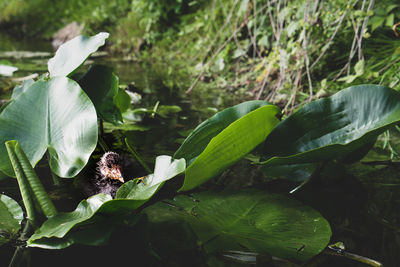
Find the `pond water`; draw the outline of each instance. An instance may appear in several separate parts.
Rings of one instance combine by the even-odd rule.
[[[350,167],[336,164],[329,165],[319,179],[314,179],[293,195],[304,203],[313,207],[323,214],[331,224],[333,235],[330,243],[344,242],[348,251],[384,262],[386,266],[400,266],[400,189],[399,164],[377,165],[367,165],[359,163]],[[126,85],[130,91],[137,93],[142,99],[136,104],[137,108],[151,109],[158,105],[170,106],[175,105],[181,108],[180,112],[173,112],[164,118],[156,117],[148,117],[140,123],[146,127],[139,131],[117,131],[105,135],[105,143],[110,149],[120,152],[126,151],[122,141],[125,136],[148,165],[152,166],[156,155],[172,155],[188,132],[214,112],[209,108],[215,108],[215,103],[187,98],[166,87],[160,79],[155,76],[149,64],[122,60],[115,56],[94,57],[95,62],[113,66],[121,84]],[[144,266],[202,266],[216,255],[206,256],[196,251],[167,249],[164,253],[156,249],[157,239],[152,244],[146,237],[146,223],[139,223],[135,226],[116,229],[108,245],[99,247],[75,246],[60,251],[37,249],[29,249],[22,253],[20,266],[82,266],[86,264],[102,266],[125,264]],[[0,59],[6,59],[19,68],[13,78],[22,77],[36,73],[41,74],[46,71],[48,58],[53,55],[49,41],[16,39],[0,33]],[[286,193],[295,187],[294,183],[278,180],[268,182],[252,167],[245,161],[241,161],[211,186],[219,187],[223,186],[235,188],[249,186],[254,186],[273,192]],[[59,210],[69,211],[74,209],[80,198],[75,193],[72,179],[62,179],[61,186],[55,186],[46,165],[38,163],[38,176],[44,178],[44,183]],[[336,256],[320,255],[312,262],[312,266],[367,266],[363,264]],[[20,201],[19,191],[15,180],[7,178],[0,181],[0,191]],[[7,266],[15,250],[14,243],[0,247],[0,266]],[[0,80],[0,91],[4,100],[9,97],[14,83],[8,78]],[[377,147],[369,155],[365,161],[387,158],[387,152]],[[29,57],[15,57],[16,53],[9,55],[5,58],[5,51],[31,51]],[[223,266],[247,266],[242,263],[234,262],[223,259]],[[168,188],[158,197],[169,197]],[[99,147],[94,154],[100,155],[102,151]],[[136,176],[144,174],[140,171]]]

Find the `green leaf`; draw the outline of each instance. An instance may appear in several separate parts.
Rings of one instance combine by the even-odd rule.
[[[119,90],[118,85],[119,81],[117,76],[113,72],[112,68],[107,66],[99,65],[92,65],[84,75],[78,82],[81,87],[86,93],[89,97],[95,106],[97,112],[99,116],[106,121],[116,124],[122,124],[122,117],[121,112],[118,108],[114,103],[114,99],[117,95]]]
[[[275,116],[279,110],[276,106],[268,105],[259,108],[245,115],[241,118],[232,123],[211,140],[204,150],[186,170],[184,183],[179,191],[185,191],[190,190],[212,178],[242,158],[251,151],[259,144],[264,141],[271,131],[279,121]]]
[[[122,185],[120,189],[117,191],[116,198],[121,198],[139,200],[148,200],[159,188],[166,181],[185,171],[186,165],[184,159],[174,160],[169,156],[158,156],[156,159],[154,173],[149,175],[144,178],[142,182],[138,184],[134,179]]]
[[[0,245],[4,244],[10,239],[14,237],[19,231],[21,227],[21,223],[23,219],[23,212],[21,208],[17,202],[11,198],[5,195],[0,194],[0,216],[1,220],[0,221]]]
[[[117,192],[117,199],[112,199],[111,195],[102,194],[98,194],[82,201],[78,206],[75,211],[66,213],[60,213],[48,219],[32,236],[28,241],[28,245],[37,247],[58,249],[67,247],[75,243],[84,244],[96,245],[100,244],[108,238],[111,233],[113,227],[121,221],[119,215],[125,215],[130,213],[148,201],[159,189],[166,181],[174,177],[185,170],[185,162],[183,159],[170,161],[173,159],[169,156],[157,156],[154,173],[144,178],[142,182],[138,184],[136,179],[125,183]],[[107,227],[101,227],[105,224]],[[83,231],[80,227],[83,226]]]
[[[35,172],[30,163],[26,155],[22,149],[18,142],[13,140],[14,141],[8,141],[5,143],[9,157],[13,166],[15,174],[16,174],[22,197],[28,214],[28,218],[31,219],[32,211],[35,208],[31,206],[35,203],[29,203],[33,198],[37,203],[41,213],[48,217],[54,216],[57,212],[55,207],[49,197]],[[33,218],[37,217],[34,213]],[[28,193],[31,196],[27,196]]]
[[[43,238],[32,241],[29,246],[32,247],[37,247],[45,249],[63,249],[68,247],[74,244],[80,244],[85,245],[96,246],[105,245],[114,230],[115,225],[113,223],[103,219],[96,218],[92,223],[88,224],[82,224],[81,227],[77,227],[76,231],[71,231],[61,238],[53,237]]]
[[[59,239],[63,239],[72,228],[88,220],[93,217],[96,212],[101,206],[103,203],[112,199],[110,195],[102,194],[98,194],[91,197],[86,200],[81,201],[77,207],[74,212],[65,212],[59,213],[45,221],[39,229],[37,229],[27,242],[28,246],[46,247],[46,240],[50,241],[48,245],[53,244],[57,249],[59,245],[62,248],[72,244],[63,240],[56,240]]]
[[[13,92],[11,98],[12,99],[16,99],[18,95],[19,95],[27,90],[34,82],[33,78],[28,80],[24,81],[22,85],[18,85],[14,87]]]
[[[80,66],[90,55],[98,50],[98,48],[105,44],[105,39],[109,38],[109,33],[101,32],[94,36],[90,37],[82,36],[78,36],[71,40],[65,43],[59,47],[54,57],[49,60],[48,65],[49,72],[51,77],[60,76],[67,76]]]
[[[7,105],[0,115],[0,170],[10,176],[15,176],[4,144],[7,140],[17,140],[26,154],[33,167],[43,156],[46,150],[49,149],[50,168],[60,177],[73,177],[85,166],[97,143],[97,117],[95,109],[92,103],[76,82],[65,77],[56,77],[45,81],[41,80],[37,81]]]
[[[118,92],[115,96],[113,100],[116,106],[117,106],[121,113],[125,112],[126,111],[130,108],[131,104],[131,97],[124,89],[118,88]]]
[[[285,196],[257,191],[243,191],[241,192],[224,192],[220,193],[206,192],[195,194],[191,197],[180,195],[171,200],[160,202],[143,210],[148,216],[150,223],[156,223],[161,227],[171,221],[179,219],[183,220],[190,224],[200,242],[199,246],[204,248],[208,253],[223,250],[241,250],[245,248],[251,251],[261,253],[268,253],[274,256],[286,259],[305,261],[321,252],[329,242],[331,234],[331,230],[327,221],[316,211],[311,208]]]
[[[219,112],[213,116],[196,127],[192,133],[188,136],[178,150],[174,153],[174,158],[185,158],[186,162],[190,164],[192,160],[201,154],[213,137],[217,135],[224,129],[232,123],[238,119],[242,117],[248,113],[260,107],[271,104],[265,101],[254,100],[242,103]]]
[[[179,174],[184,172],[186,167],[185,161],[184,159],[172,160],[172,157],[163,155],[165,156],[157,156],[155,164],[154,173],[144,177],[141,177],[143,182],[138,183],[137,179],[132,180],[123,184],[117,192],[115,199],[104,204],[100,211],[106,213],[123,213],[129,212],[138,208],[148,201],[163,185],[167,180],[171,179]]]
[[[365,66],[365,62],[364,60],[360,60],[355,64],[354,69],[357,77],[358,77],[364,74]]]
[[[312,163],[325,161],[337,158],[343,158],[369,144],[380,134],[400,121],[400,94],[396,91],[383,86],[373,85],[361,85],[347,88],[330,97],[311,102],[283,121],[273,130],[266,140],[264,147],[264,164],[267,168],[271,166]]]

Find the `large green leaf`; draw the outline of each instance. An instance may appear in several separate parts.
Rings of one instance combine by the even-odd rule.
[[[354,152],[360,151],[374,141],[378,135],[400,121],[400,94],[396,91],[383,86],[373,85],[360,85],[347,88],[330,97],[311,102],[283,121],[273,130],[266,140],[264,148],[264,155],[265,173],[268,174],[267,169],[271,166],[312,163],[345,157]]]
[[[6,195],[0,194],[0,245],[6,243],[9,239],[13,237],[17,234],[21,227],[21,223],[23,219],[23,212],[21,208],[16,201]]]
[[[60,76],[67,76],[80,66],[91,54],[97,51],[100,46],[104,45],[105,41],[109,36],[109,33],[101,32],[94,36],[90,37],[82,36],[78,36],[71,40],[65,43],[59,47],[54,57],[49,60],[48,65],[48,69],[51,77]]]
[[[207,192],[195,194],[191,197],[180,195],[173,200],[166,200],[144,209],[151,223],[157,223],[160,227],[172,220],[182,219],[191,225],[199,240],[202,247],[208,252],[227,250],[242,250],[246,248],[251,251],[261,253],[266,253],[285,259],[306,260],[319,253],[324,249],[330,240],[331,230],[327,221],[316,211],[311,208],[285,196],[258,191],[230,192],[219,193]]]
[[[15,176],[4,144],[7,140],[17,140],[26,154],[33,167],[42,157],[47,149],[49,150],[50,168],[60,177],[74,177],[86,164],[97,143],[97,117],[95,109],[92,103],[76,82],[65,77],[56,77],[45,81],[39,80],[33,84],[9,103],[0,115],[0,170],[11,176]]]
[[[267,101],[255,100],[242,103],[219,112],[196,127],[193,131],[185,140],[178,150],[174,153],[174,158],[184,158],[188,164],[196,157],[201,154],[213,137],[217,135],[224,129],[232,123],[238,119],[242,117],[248,113],[258,108],[267,105],[271,105]]]
[[[279,110],[276,106],[268,105],[259,108],[245,115],[231,124],[212,139],[204,150],[186,170],[184,183],[180,191],[190,190],[205,182],[236,162],[242,158],[251,151],[259,144],[264,141],[267,136],[279,121],[275,116]]]
[[[106,121],[117,124],[122,123],[122,117],[121,112],[118,108],[114,103],[114,99],[117,95],[119,91],[118,84],[118,78],[113,72],[112,68],[107,66],[99,65],[92,65],[89,69],[84,75],[78,82],[81,87],[87,94],[95,105],[97,111],[99,116]]]
[[[48,219],[32,236],[28,241],[28,245],[37,247],[57,249],[64,248],[75,243],[83,244],[98,245],[105,241],[109,236],[113,227],[121,222],[121,215],[129,214],[138,208],[151,198],[167,180],[174,177],[185,170],[185,163],[184,159],[176,160],[171,161],[171,156],[159,156],[156,160],[154,174],[144,177],[143,181],[138,184],[136,179],[126,183],[117,191],[117,199],[112,199],[110,195],[98,194],[82,201],[78,206],[75,211],[66,213],[60,213]],[[107,228],[101,226],[107,223]],[[106,222],[103,219],[107,218]]]
[[[41,227],[37,229],[27,242],[28,246],[33,246],[47,248],[63,248],[74,243],[70,236],[66,236],[72,228],[78,226],[92,218],[104,202],[108,201],[112,199],[110,195],[102,194],[98,194],[80,202],[75,211],[71,212],[59,213],[45,221]]]

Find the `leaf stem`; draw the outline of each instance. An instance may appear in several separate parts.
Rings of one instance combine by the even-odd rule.
[[[362,256],[339,249],[335,249],[331,248],[328,246],[326,250],[323,252],[326,254],[336,256],[340,256],[357,261],[374,267],[381,267],[384,265],[383,264],[375,260]]]
[[[152,171],[149,167],[143,160],[139,155],[129,144],[127,138],[124,139],[124,140],[127,147],[130,152],[137,160],[148,173],[152,173]]]

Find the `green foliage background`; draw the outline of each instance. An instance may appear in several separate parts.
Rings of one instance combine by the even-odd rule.
[[[400,4],[395,0],[335,0],[331,1],[311,0],[293,1],[229,0],[225,1],[205,0],[138,0],[90,1],[74,0],[66,1],[34,0],[30,1],[14,0],[8,1],[0,0],[0,27],[14,33],[48,38],[65,24],[75,21],[84,24],[86,34],[92,34],[99,31],[110,31],[112,38],[109,50],[143,60],[170,90],[191,91],[195,94],[213,91],[214,95],[235,96],[241,99],[265,99],[282,106],[288,114],[308,100],[332,94],[341,88],[360,83],[374,83],[400,89],[398,72],[400,57],[399,41],[394,26],[399,20]]]

